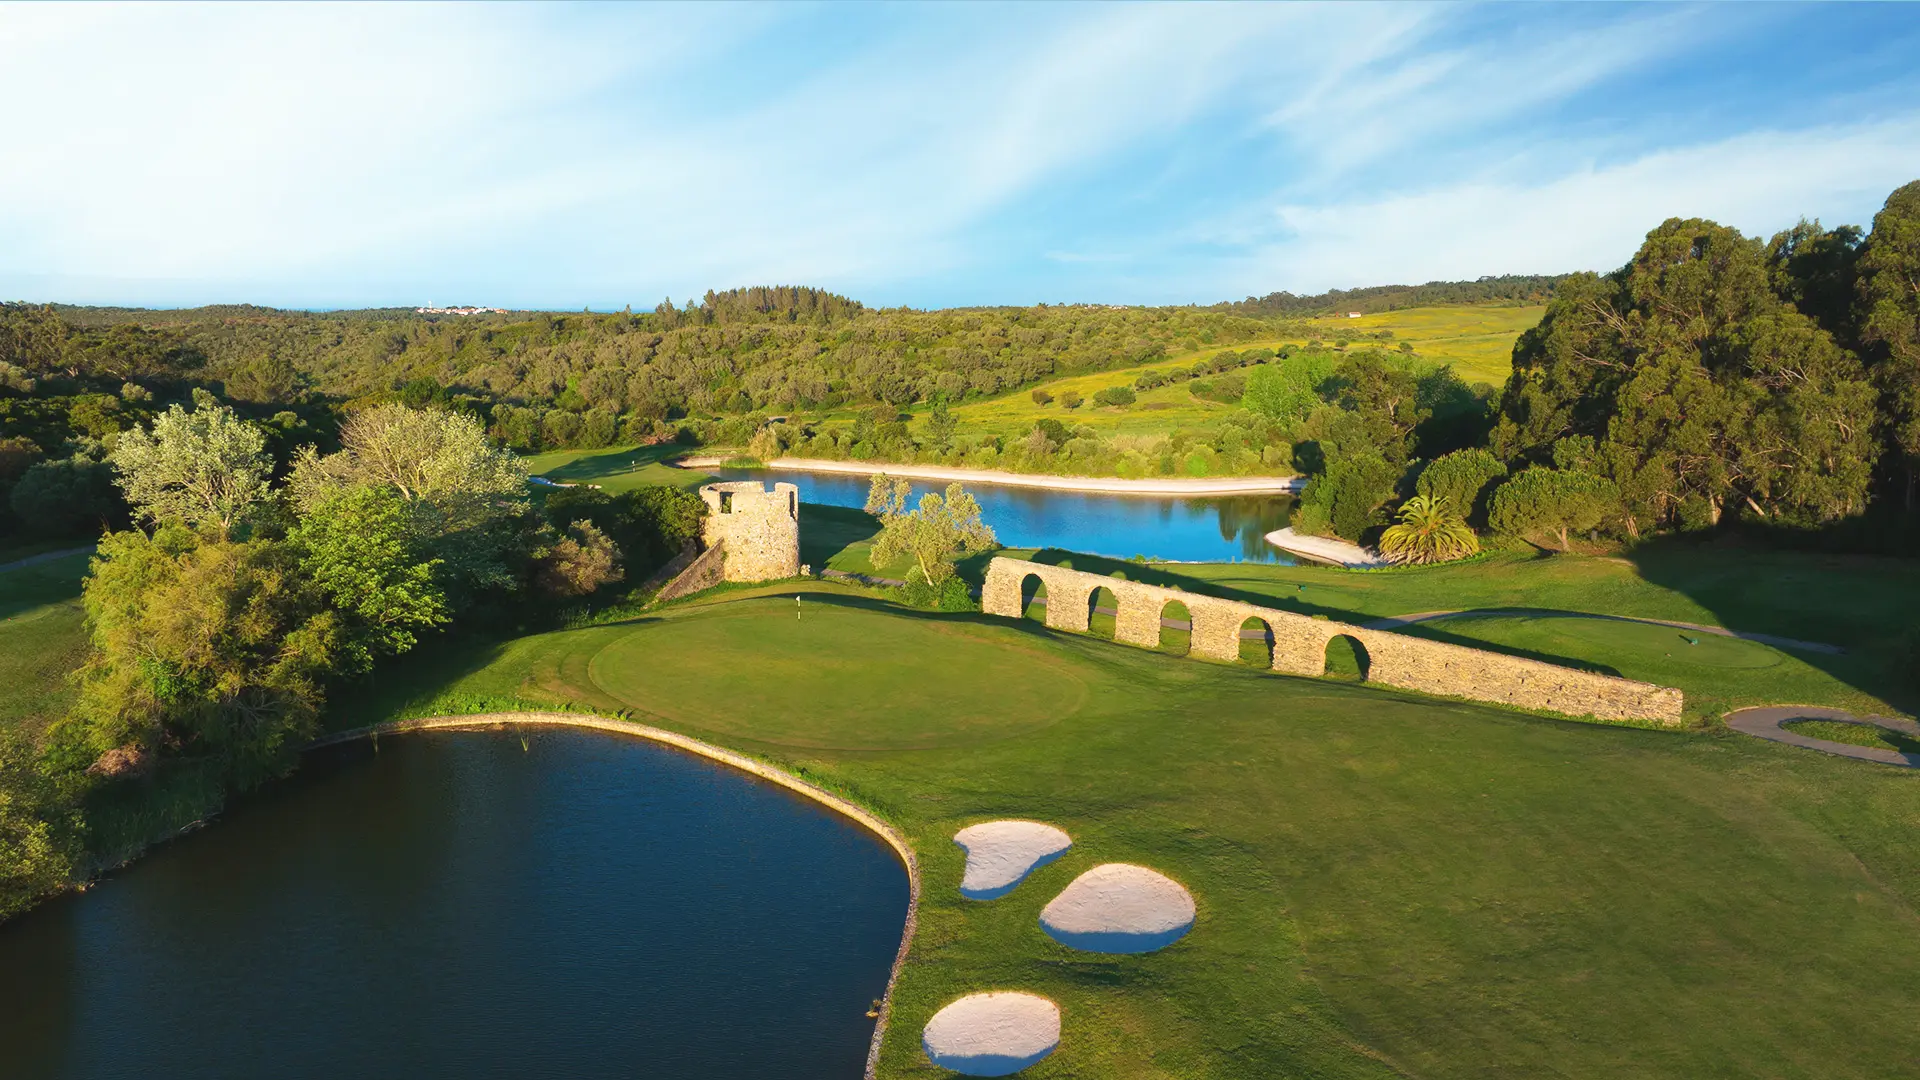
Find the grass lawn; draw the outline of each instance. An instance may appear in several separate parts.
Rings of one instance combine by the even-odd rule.
[[[0,685],[7,688],[0,696],[0,725],[35,736],[67,710],[74,692],[67,675],[85,660],[87,642],[79,588],[91,553],[82,553],[0,573]]]
[[[1530,657],[1662,685],[1681,686],[1689,695],[1742,704],[1800,701],[1810,693],[1829,698],[1849,696],[1850,686],[1813,666],[1806,655],[1751,641],[1640,623],[1568,617],[1498,616],[1461,616],[1405,627],[1406,634]]]
[[[589,483],[612,493],[649,485],[667,485],[691,489],[708,481],[712,475],[700,470],[681,469],[665,464],[665,460],[688,453],[689,448],[678,444],[657,445],[606,449],[557,451],[529,456],[525,460],[531,473],[562,483]]]
[[[1551,617],[1448,619],[1406,627],[1402,632],[1498,649],[1680,687],[1689,695],[1689,710],[1785,703],[1830,705],[1858,712],[1913,713],[1920,708],[1920,690],[1902,641],[1920,604],[1920,565],[1911,560],[1742,549],[1679,542],[1648,545],[1625,558],[1501,552],[1461,564],[1375,571],[1269,564],[1140,564],[1059,552],[1006,552],[1088,570],[1350,622],[1423,612],[1517,607],[1690,622],[1842,646],[1841,656],[1695,634],[1701,644],[1690,647],[1674,629]]]
[[[1353,319],[1337,318],[1316,320],[1310,333],[1207,347],[1177,354],[1152,364],[1051,380],[1038,385],[1057,397],[1071,389],[1088,399],[1105,387],[1131,384],[1144,371],[1187,367],[1222,351],[1304,344],[1317,335],[1330,341],[1333,329],[1392,330],[1395,337],[1383,345],[1391,350],[1404,340],[1423,358],[1446,362],[1469,384],[1483,382],[1500,388],[1510,372],[1511,347],[1519,334],[1537,324],[1545,309],[1541,306],[1459,306],[1406,309]],[[953,408],[960,435],[974,438],[990,434],[1018,438],[1043,417],[1052,417],[1072,426],[1089,426],[1106,438],[1118,435],[1161,436],[1180,429],[1207,429],[1230,417],[1238,407],[1194,398],[1185,382],[1140,393],[1135,404],[1124,408],[1094,406],[1091,401],[1072,411],[1056,404],[1040,407],[1031,400],[1032,387]],[[686,452],[685,446],[668,446],[561,452],[533,455],[529,460],[534,472],[564,482],[585,480],[615,491],[641,483],[694,484],[698,476],[660,465],[661,459]],[[805,423],[851,423],[856,410],[838,409],[794,418]],[[915,411],[915,429],[926,422],[927,406]]]
[[[1493,305],[1462,305],[1416,308],[1365,315],[1357,319],[1337,317],[1315,321],[1330,328],[1344,327],[1370,331],[1389,328],[1395,334],[1389,348],[1404,340],[1413,344],[1416,354],[1449,363],[1464,381],[1502,387],[1511,373],[1512,348],[1519,334],[1537,325],[1546,309],[1544,305],[1497,306]]]
[[[1920,775],[1733,736],[1568,723],[1327,679],[1307,680],[1185,660],[1009,620],[903,612],[848,588],[800,586],[742,592],[626,623],[532,636],[494,646],[428,649],[333,710],[342,727],[495,699],[629,709],[642,719],[774,760],[859,800],[898,824],[921,855],[926,890],[918,936],[900,983],[881,1075],[943,1077],[919,1053],[921,1025],[955,995],[982,989],[1031,989],[1063,1005],[1060,1051],[1023,1075],[1042,1077],[1898,1077],[1920,1060],[1920,1028],[1904,1022],[1860,1023],[1860,1002],[1894,1018],[1919,1009]],[[1078,873],[1105,861],[1137,861],[1185,882],[1198,899],[1198,922],[1187,938],[1156,954],[1113,958],[1069,951],[1038,931],[1038,910]],[[1007,815],[1052,821],[1074,834],[1075,848],[1002,900],[977,904],[957,897],[962,855],[949,838],[962,826]]]
[[[1014,437],[1029,431],[1039,419],[1050,416],[1068,424],[1090,426],[1103,435],[1161,435],[1179,428],[1207,427],[1229,417],[1238,407],[1195,399],[1185,382],[1140,393],[1135,404],[1124,408],[1094,406],[1090,399],[1095,392],[1116,385],[1130,386],[1143,371],[1185,367],[1221,351],[1306,343],[1308,336],[1294,336],[1213,347],[1136,367],[1062,378],[1039,385],[1057,398],[1068,389],[1079,392],[1089,402],[1070,412],[1058,404],[1036,406],[1028,389],[988,400],[964,404],[953,410],[962,435],[996,434]],[[1316,319],[1316,326],[1374,331],[1389,328],[1395,337],[1384,346],[1392,350],[1401,341],[1410,342],[1421,357],[1450,363],[1464,381],[1502,387],[1511,371],[1511,347],[1521,332],[1538,324],[1545,307],[1456,306],[1409,309],[1352,319]]]

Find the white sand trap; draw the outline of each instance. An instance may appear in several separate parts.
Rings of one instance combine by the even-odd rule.
[[[1148,868],[1127,864],[1102,864],[1082,874],[1045,907],[1039,920],[1044,931],[1057,941],[1072,948],[1101,953],[1139,953],[1157,950],[1183,937],[1194,923],[1196,908],[1190,893],[1180,884]]]
[[[973,1076],[1005,1076],[1042,1060],[1057,1047],[1060,1035],[1060,1013],[1057,1004],[1045,998],[1020,992],[992,992],[969,995],[954,1001],[936,1013],[923,1030],[923,1049],[931,1062],[946,1069]]]
[[[976,900],[991,900],[1007,894],[1034,870],[1060,857],[1072,845],[1070,835],[1054,826],[1028,821],[995,821],[968,826],[956,834],[953,840],[968,853],[960,891],[963,897]]]

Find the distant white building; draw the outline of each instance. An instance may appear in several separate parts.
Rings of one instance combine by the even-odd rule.
[[[499,314],[508,314],[507,310],[494,307],[471,306],[451,307],[433,307],[429,306],[416,308],[416,313],[423,314],[462,315],[462,316],[492,313]]]
[[[1350,311],[1346,313],[1346,317],[1350,319],[1354,319],[1362,317],[1363,313],[1355,311]]]

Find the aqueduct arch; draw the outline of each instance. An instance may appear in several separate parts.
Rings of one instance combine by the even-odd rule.
[[[1538,661],[1315,618],[1276,609],[999,556],[990,562],[981,597],[985,613],[1018,618],[1023,614],[1023,581],[1036,576],[1047,587],[1046,626],[1085,634],[1093,591],[1103,587],[1111,590],[1117,603],[1114,641],[1151,649],[1159,646],[1161,612],[1169,602],[1180,601],[1192,614],[1191,656],[1229,663],[1239,660],[1241,627],[1252,617],[1261,620],[1273,631],[1272,670],[1294,675],[1323,676],[1328,642],[1338,636],[1351,637],[1367,652],[1369,681],[1422,692],[1609,719],[1650,719],[1674,724],[1680,720],[1683,701],[1680,690],[1567,668]]]

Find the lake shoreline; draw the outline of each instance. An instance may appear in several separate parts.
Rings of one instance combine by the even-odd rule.
[[[1171,495],[1202,496],[1273,494],[1295,495],[1306,485],[1305,477],[1154,478],[1140,479],[1053,476],[967,468],[781,457],[764,463],[763,468],[848,475],[886,475],[910,479],[943,480],[1062,491],[1161,496]],[[683,457],[671,463],[675,468],[700,469],[720,467],[726,459],[711,455]]]

